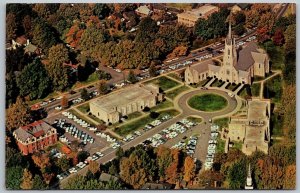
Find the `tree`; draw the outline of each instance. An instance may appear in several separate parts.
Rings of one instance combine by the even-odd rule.
[[[245,185],[246,178],[247,174],[248,173],[244,171],[247,171],[246,165],[246,161],[245,159],[241,159],[237,161],[230,166],[228,171],[229,187],[232,189],[240,189],[244,187]]]
[[[160,181],[163,181],[165,178],[165,171],[167,167],[171,164],[172,160],[171,152],[170,149],[167,148],[163,146],[159,146],[157,149],[157,154],[158,170],[158,174],[160,178]]]
[[[20,89],[20,94],[21,96],[25,96],[29,95],[30,99],[33,100],[31,99],[41,98],[45,96],[49,93],[51,86],[51,82],[49,85],[50,79],[46,70],[42,64],[39,59],[35,59],[32,63],[26,66],[25,67],[20,74],[17,79],[17,84]]]
[[[99,173],[99,166],[100,166],[98,162],[94,161],[90,161],[89,164],[88,168],[93,174],[94,176],[98,171]]]
[[[258,38],[257,38],[259,42],[263,43],[264,42],[270,38],[269,32],[267,28],[268,27],[260,27],[262,28],[258,28],[257,31]]]
[[[44,51],[42,52],[48,53],[49,48],[51,48],[51,46],[55,45],[57,41],[56,40],[54,35],[50,27],[45,21],[38,19],[37,19],[33,22],[35,23],[34,27],[32,31],[32,37],[33,35],[32,43],[36,45]]]
[[[13,103],[15,103],[17,98],[19,94],[19,89],[17,85],[15,74],[13,72],[6,74],[6,108],[7,108]]]
[[[127,78],[128,81],[133,84],[137,82],[138,82],[138,80],[136,76],[135,75],[133,70],[130,70]]]
[[[178,172],[179,168],[179,150],[177,149],[172,149],[171,152],[172,156],[172,160],[171,164],[167,167],[165,172],[166,174],[166,178],[168,183],[175,184],[176,182],[179,178]]]
[[[146,171],[145,170],[142,166],[142,161],[136,155],[132,154],[128,157],[130,158],[124,157],[122,158],[120,162],[120,176],[122,180],[132,186],[134,187],[132,188],[138,189],[139,188],[146,183],[147,179]]]
[[[290,54],[290,56],[294,55],[296,48],[296,25],[294,24],[289,26],[288,26],[284,33],[285,41],[284,47],[285,51],[285,53],[288,57]]]
[[[118,147],[115,153],[115,154],[120,160],[124,155],[124,149],[123,151],[122,147]]]
[[[60,91],[65,89],[68,85],[68,76],[66,68],[63,67],[63,63],[69,60],[68,54],[68,50],[65,48],[63,44],[57,44],[59,45],[52,46],[49,51],[48,57],[49,63],[46,67],[47,71],[53,82],[53,85],[55,89],[60,90]]]
[[[239,36],[245,33],[246,30],[245,29],[243,25],[242,24],[238,24],[240,25],[236,25],[233,29],[236,36],[237,34]]]
[[[6,155],[5,158],[5,167],[13,167],[15,166],[28,167],[28,163],[23,155],[15,149],[11,147],[7,146],[5,150]]]
[[[155,37],[156,33],[157,33],[159,28],[158,27],[155,21],[149,17],[145,17],[140,21],[138,31],[137,29],[137,34],[135,40],[139,42],[151,42]]]
[[[47,186],[40,176],[36,174],[33,179],[32,189],[37,190],[42,190],[47,189]]]
[[[57,164],[58,168],[59,166],[64,173],[68,168],[69,170],[70,164],[70,160],[66,157],[68,156],[65,156],[61,157],[59,160],[58,158]]]
[[[8,13],[6,16],[6,41],[8,42],[15,38],[16,38],[17,25],[16,20],[16,16],[12,13]]]
[[[18,97],[15,104],[11,105],[10,106],[7,110],[6,121],[6,127],[9,131],[13,131],[13,130],[22,126],[28,125],[32,120],[32,116],[31,115],[30,110],[26,102],[22,98]]]
[[[61,106],[64,110],[65,109],[69,107],[68,101],[68,98],[64,95],[61,100]]]
[[[32,176],[31,172],[26,168],[25,167],[23,174],[22,182],[20,186],[22,189],[27,190],[32,189],[33,185]]]
[[[183,179],[187,182],[190,182],[194,176],[195,174],[195,164],[193,158],[189,156],[188,155],[185,159],[184,166],[184,175]]]
[[[89,100],[90,98],[90,96],[86,88],[82,88],[84,89],[81,89],[81,98],[85,101]]]
[[[22,22],[22,26],[27,37],[32,37],[32,33],[31,31],[33,27],[32,23],[32,19],[30,15],[26,15],[23,19]]]
[[[85,160],[89,155],[90,154],[86,151],[80,151],[79,153],[78,151],[77,157],[79,162],[84,162]]]
[[[283,188],[286,189],[295,189],[296,185],[296,165],[290,165],[286,167],[285,172],[285,177],[284,184]]]
[[[10,167],[6,168],[6,176],[5,174],[6,180],[6,188],[12,190],[18,190],[20,189],[20,185],[22,181],[22,177],[23,171],[22,167],[18,166],[14,166],[16,167]]]
[[[35,164],[36,165],[41,169],[42,173],[44,173],[46,168],[47,167],[51,165],[49,155],[45,153],[41,154],[42,153],[37,153],[32,155],[32,159]]]
[[[112,175],[118,175],[119,173],[118,169],[116,165],[112,164],[109,168],[109,169],[108,173]]]
[[[111,11],[110,7],[106,4],[98,3],[94,6],[94,11],[93,9],[94,15],[95,15],[99,17],[101,19],[103,19],[108,16]]]
[[[157,74],[156,69],[154,64],[151,64],[149,68],[149,74],[151,77],[155,77]]]
[[[108,86],[105,80],[101,80],[100,82],[99,80],[98,86],[98,90],[101,95],[103,95],[107,93],[108,93],[109,89],[108,91]]]
[[[66,35],[66,43],[67,43],[73,48],[77,48],[75,49],[79,48],[79,43],[82,35],[84,31],[85,30],[80,27],[80,23],[75,23],[69,30],[67,34]]]
[[[272,29],[274,25],[275,19],[275,17],[273,13],[272,12],[269,12],[265,13],[262,15],[261,16],[257,26],[259,28],[263,28],[261,27],[267,28],[265,29],[269,32],[271,32]]]
[[[275,33],[272,39],[275,45],[280,46],[282,46],[284,42],[284,36],[282,31],[280,30],[282,29],[277,29],[275,32]]]
[[[154,119],[158,118],[159,115],[160,114],[154,111],[151,111],[149,115],[152,119]]]

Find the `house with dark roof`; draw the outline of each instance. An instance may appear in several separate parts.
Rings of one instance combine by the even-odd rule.
[[[18,37],[14,40],[12,40],[12,48],[15,49],[19,46],[27,46],[29,43],[29,39],[27,39],[25,35],[23,35]]]
[[[231,33],[231,24],[229,27],[229,32],[225,40],[225,45],[223,58],[223,62],[219,62],[222,64],[218,65],[212,60],[207,60],[188,67],[185,72],[185,81],[189,84],[197,83],[204,80],[208,77],[213,77],[223,81],[239,84],[251,84],[252,78],[255,76],[265,77],[266,74],[270,72],[269,65],[269,58],[266,52],[262,49],[258,47],[256,43],[252,42],[248,43],[244,48],[239,51],[237,51],[234,38]]]
[[[56,143],[57,141],[57,130],[47,123],[41,120],[40,121],[36,121],[28,125],[20,127],[13,132],[13,135],[17,142],[17,144],[19,148],[23,155],[28,155],[28,154],[36,152]]]
[[[167,183],[147,183],[143,185],[141,189],[144,190],[168,190],[172,188],[172,185]]]
[[[148,7],[147,5],[143,5],[139,7],[135,10],[136,13],[142,17],[146,17],[150,15],[152,12]]]

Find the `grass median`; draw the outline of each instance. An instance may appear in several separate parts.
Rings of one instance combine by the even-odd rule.
[[[192,97],[188,100],[188,105],[193,108],[197,110],[210,112],[217,111],[223,109],[228,105],[228,100],[223,97],[219,95],[215,94],[204,94],[202,95],[196,95]]]

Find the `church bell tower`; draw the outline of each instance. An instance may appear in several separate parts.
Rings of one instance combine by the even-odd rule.
[[[252,189],[253,189],[253,185],[251,173],[250,165],[249,163],[248,175],[247,176],[245,189],[249,190]]]

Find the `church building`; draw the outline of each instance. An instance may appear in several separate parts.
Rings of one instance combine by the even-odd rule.
[[[264,77],[270,71],[269,66],[269,58],[267,54],[264,50],[260,48],[253,42],[248,43],[244,48],[238,51],[235,43],[235,39],[231,32],[231,24],[229,24],[229,31],[227,36],[225,40],[225,45],[223,58],[223,62],[218,65],[212,59],[201,62],[194,65],[188,66],[185,71],[185,82],[189,84],[197,83],[204,80],[208,77],[212,77],[217,78],[220,80],[232,83],[251,84],[253,76],[257,76]]]

